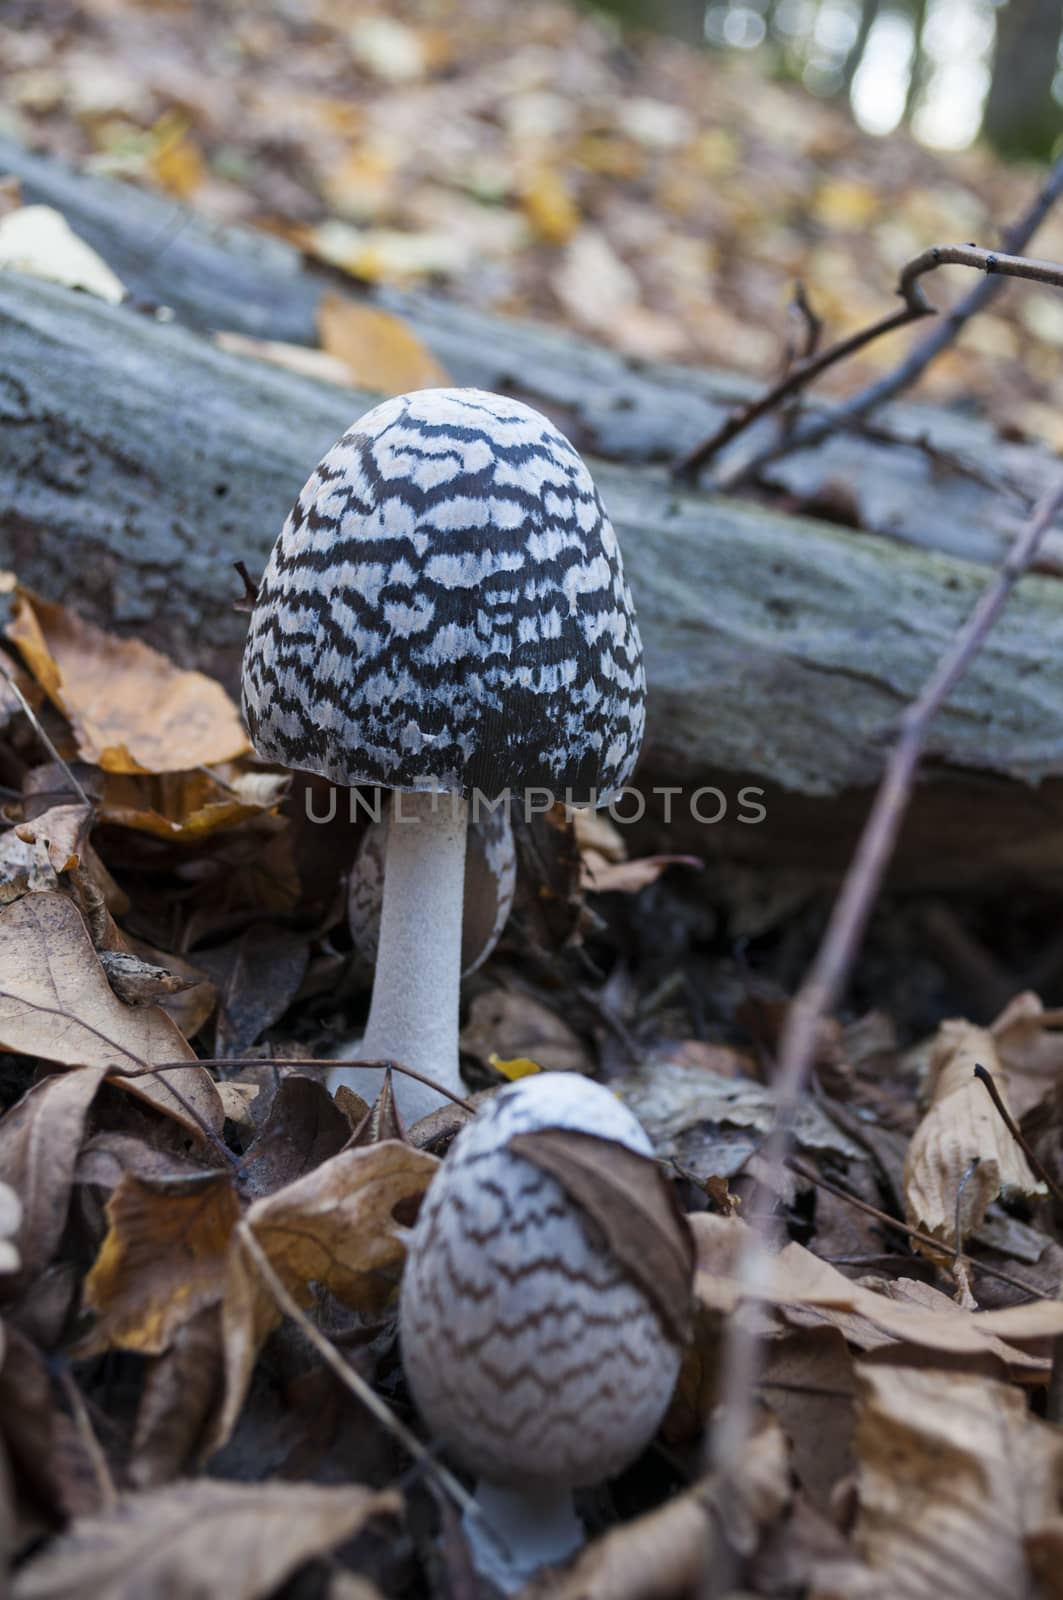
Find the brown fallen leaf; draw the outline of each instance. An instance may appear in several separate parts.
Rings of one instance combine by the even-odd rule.
[[[493,1054],[504,1060],[528,1057],[544,1070],[571,1070],[592,1073],[594,1064],[590,1053],[579,1037],[564,1019],[530,994],[498,988],[478,995],[472,1001],[468,1020],[460,1035],[461,1048],[488,1065]]]
[[[145,960],[129,951],[101,950],[98,954],[101,965],[114,992],[124,1004],[135,1007],[157,1004],[202,982],[200,978],[183,976]]]
[[[140,1489],[154,1488],[182,1474],[194,1460],[200,1440],[219,1396],[222,1374],[220,1308],[214,1304],[178,1327],[166,1352],[147,1361],[144,1384],[139,1401],[128,1477],[133,1487]]]
[[[0,1363],[0,1439],[14,1465],[18,1493],[51,1523],[94,1511],[101,1506],[101,1487],[89,1454],[75,1424],[58,1402],[44,1356],[18,1328],[9,1325],[3,1329],[3,1348]]]
[[[243,1158],[242,1171],[249,1194],[255,1199],[271,1194],[300,1179],[340,1152],[350,1137],[349,1121],[322,1081],[290,1072],[281,1081],[273,1098],[268,1115]]]
[[[917,1240],[915,1247],[941,1265],[949,1263],[966,1238],[981,1226],[990,1205],[999,1196],[1029,1195],[1045,1192],[973,1070],[980,1063],[992,1077],[1002,1098],[1007,1105],[1007,1077],[990,1032],[955,1019],[941,1024],[932,1052],[927,1090],[930,1107],[911,1138],[904,1170],[905,1209],[909,1223],[943,1242],[938,1254]]]
[[[1025,1533],[1057,1515],[1058,1486],[1063,1476],[1063,1431],[1030,1415],[1024,1394],[1007,1384],[970,1374],[858,1365],[860,1392],[856,1435],[858,1515],[853,1539],[868,1568],[888,1584],[889,1600],[932,1600],[936,1597],[977,1594],[985,1600],[1009,1600],[1032,1593],[1025,1546]]]
[[[262,1033],[282,1016],[298,992],[308,965],[309,941],[307,934],[263,921],[246,927],[237,939],[197,955],[197,959],[217,987],[218,1011],[213,1054],[220,1057],[244,1057]]]
[[[69,898],[55,892],[28,895],[0,910],[0,1042],[6,1048],[77,1068],[104,1066],[115,1075],[116,1085],[148,1102],[202,1138],[204,1128],[218,1132],[224,1119],[215,1084],[176,1027],[158,1007],[129,1008],[113,994],[77,908]],[[184,1061],[191,1064],[164,1076],[143,1074],[145,1064]],[[141,1075],[122,1076],[122,1068]]]
[[[892,1339],[922,1349],[943,1351],[958,1355],[994,1355],[1020,1380],[1042,1382],[1047,1376],[1050,1363],[1021,1349],[1023,1344],[1063,1336],[1063,1301],[1045,1299],[992,1311],[970,1312],[943,1296],[932,1306],[915,1290],[901,1300],[882,1294],[850,1279],[794,1242],[762,1261],[759,1280],[749,1297],[777,1307],[817,1308],[847,1333],[845,1318],[854,1313]],[[714,1312],[731,1315],[739,1302],[739,1285],[734,1275],[740,1250],[748,1236],[748,1225],[738,1219],[699,1213],[688,1218],[695,1240],[697,1259],[695,1291],[701,1305]]]
[[[160,653],[139,640],[121,640],[103,632],[60,605],[45,601],[19,586],[14,617],[5,630],[50,699],[69,720],[80,757],[109,772],[178,772],[235,758],[249,749],[237,708],[220,684],[198,672],[180,670]]]
[[[0,1168],[18,1195],[23,1214],[16,1238],[24,1276],[28,1281],[40,1276],[53,1258],[66,1222],[71,1186],[90,1106],[105,1075],[105,1067],[84,1067],[78,1071],[54,1075],[33,1086],[0,1120]]]
[[[256,818],[274,813],[291,782],[283,775],[222,769],[222,773],[197,771],[142,775],[107,773],[99,814],[101,821],[183,844],[197,843],[218,832],[236,828]]]
[[[398,317],[382,308],[360,303],[340,294],[328,292],[321,296],[317,310],[318,333],[323,350],[343,363],[352,383],[384,395],[400,394],[407,391],[448,385],[451,381],[446,371],[407,324]]]
[[[110,1512],[76,1520],[45,1554],[23,1566],[14,1580],[12,1600],[142,1600],[149,1595],[195,1600],[224,1595],[226,1600],[255,1600],[273,1593],[301,1566],[354,1536],[372,1519],[399,1515],[403,1501],[395,1491],[374,1492],[356,1483],[333,1487],[275,1481],[253,1484],[203,1479],[121,1497]]]
[[[661,854],[628,860],[611,864],[597,860],[593,853],[584,853],[582,885],[587,892],[636,894],[656,882],[669,867],[679,865],[697,871],[704,870],[702,858],[686,855]]]
[[[693,1306],[691,1288],[694,1257],[693,1240],[671,1185],[654,1159],[592,1134],[560,1128],[550,1128],[514,1136],[508,1148],[556,1178],[606,1240],[609,1248],[650,1300],[675,1343],[683,1345],[690,1333]]]
[[[21,1264],[21,1257],[16,1241],[23,1221],[23,1206],[16,1191],[6,1182],[0,1180],[0,1275],[9,1275],[17,1272]]]
[[[242,1246],[242,1235],[249,1231],[281,1281],[301,1306],[309,1303],[312,1283],[320,1283],[353,1309],[377,1312],[392,1294],[404,1254],[403,1234],[439,1164],[434,1157],[397,1141],[387,1141],[338,1154],[295,1183],[254,1204],[236,1230],[230,1249],[223,1313],[227,1396],[208,1449],[215,1450],[229,1437],[243,1403],[257,1354],[265,1338],[283,1318],[249,1251]]]
[[[1032,1109],[1055,1092],[1063,1065],[1063,1009],[1046,1010],[1037,994],[1026,991],[1015,996],[990,1026],[1000,1059],[1007,1073],[1009,1105],[1018,1122]]]
[[[214,342],[222,349],[230,353],[269,363],[307,378],[340,386],[356,386],[350,370],[344,361],[322,349],[316,349],[283,341],[263,339],[227,330],[220,330],[214,334]]]
[[[80,1346],[79,1355],[88,1357],[109,1349],[133,1350],[146,1354],[159,1354],[168,1348],[178,1328],[221,1299],[224,1290],[229,1242],[240,1214],[240,1204],[228,1172],[207,1172],[177,1178],[145,1179],[129,1173],[122,1177],[107,1204],[108,1232],[84,1285],[84,1305],[98,1315],[96,1325]]]

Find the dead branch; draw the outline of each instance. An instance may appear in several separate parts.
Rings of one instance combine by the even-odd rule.
[[[893,332],[925,316],[936,315],[936,309],[928,302],[919,279],[944,265],[961,265],[1002,277],[1015,277],[1063,288],[1063,268],[1059,264],[964,245],[932,245],[908,262],[901,271],[897,291],[905,303],[902,308],[834,344],[818,355],[797,362],[779,382],[755,400],[731,415],[716,432],[682,457],[673,467],[673,476],[690,481],[725,446],[763,416],[810,385],[822,373],[889,332]]]
[[[750,458],[721,475],[719,488],[733,488],[753,477],[765,466],[795,452],[813,449],[839,429],[867,415],[912,387],[941,352],[953,344],[968,321],[992,302],[1004,288],[1003,276],[990,272],[954,305],[912,348],[894,370],[864,387],[861,391],[815,420],[810,418]],[[1048,179],[1027,211],[1003,232],[1001,251],[1013,257],[1021,253],[1063,193],[1063,156],[1052,167]]]
[[[833,1011],[848,980],[910,800],[918,766],[934,716],[973,661],[1020,577],[1028,570],[1045,535],[1063,507],[1063,477],[1041,502],[1019,535],[1014,546],[902,718],[899,733],[812,968],[790,1006],[782,1036],[773,1087],[776,1097],[775,1121],[760,1152],[768,1182],[757,1182],[748,1210],[756,1219],[735,1271],[740,1298],[748,1297],[764,1268],[764,1239],[772,1220],[772,1178],[781,1174],[792,1147],[796,1113],[808,1079],[821,1024]],[[721,1412],[709,1440],[710,1467],[718,1475],[721,1535],[725,1535],[731,1520],[727,1508],[736,1502],[738,1472],[751,1436],[760,1360],[759,1338],[741,1317],[728,1321],[721,1361]],[[737,1554],[723,1538],[705,1589],[706,1600],[717,1600],[733,1587]]]

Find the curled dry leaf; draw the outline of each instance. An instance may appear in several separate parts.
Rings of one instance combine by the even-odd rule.
[[[912,1225],[942,1241],[943,1248],[936,1256],[929,1246],[915,1242],[918,1249],[944,1265],[965,1239],[980,1227],[991,1203],[1000,1195],[1045,1193],[993,1104],[983,1084],[973,1075],[976,1064],[990,1072],[1003,1101],[1007,1105],[1007,1079],[992,1034],[965,1021],[949,1020],[941,1025],[933,1048],[927,1090],[931,1105],[912,1137],[904,1169],[905,1214]]]
[[[886,1586],[880,1592],[891,1600],[929,1600],[933,1596],[977,1595],[984,1600],[1010,1600],[1032,1593],[1025,1544],[1026,1534],[1055,1516],[1063,1470],[1063,1432],[1030,1415],[1024,1394],[1009,1385],[971,1374],[862,1365],[857,1368],[861,1393],[856,1432],[858,1515],[853,1538],[867,1566]]]
[[[114,992],[124,1004],[135,1007],[154,1004],[202,983],[202,978],[176,974],[168,969],[148,962],[129,951],[103,950],[99,952],[99,959]]]
[[[228,1172],[207,1172],[169,1179],[147,1179],[128,1173],[122,1177],[107,1204],[108,1231],[84,1287],[84,1303],[99,1319],[78,1353],[86,1357],[113,1348],[157,1355],[168,1348],[178,1328],[221,1299],[224,1290],[229,1242],[240,1214],[240,1205]]]
[[[110,1512],[76,1520],[46,1554],[19,1570],[12,1592],[14,1600],[133,1600],[149,1595],[195,1600],[224,1594],[227,1600],[255,1600],[274,1593],[301,1565],[351,1538],[372,1519],[399,1514],[403,1502],[394,1491],[374,1492],[358,1484],[330,1487],[277,1481],[249,1484],[202,1479],[120,1498]]]
[[[476,996],[471,1004],[469,1018],[460,1035],[461,1048],[488,1065],[493,1054],[504,1060],[528,1058],[536,1062],[543,1070],[593,1072],[594,1063],[587,1048],[566,1021],[541,1002],[525,992],[496,989]]]
[[[182,844],[195,844],[218,832],[237,827],[276,810],[287,791],[291,780],[284,775],[223,769],[221,773],[198,770],[149,776],[107,773],[99,814],[101,821],[147,833]]]
[[[257,1354],[266,1337],[283,1318],[241,1236],[249,1231],[287,1289],[302,1306],[310,1302],[312,1283],[322,1284],[352,1309],[378,1312],[393,1291],[404,1254],[403,1232],[413,1219],[419,1200],[439,1165],[434,1157],[397,1141],[387,1141],[337,1154],[299,1181],[254,1204],[236,1230],[230,1249],[223,1312],[227,1396],[209,1447],[216,1450],[229,1436],[243,1403]]]
[[[58,889],[60,876],[73,872],[78,868],[85,853],[90,815],[89,808],[79,803],[53,806],[32,821],[11,828],[0,836],[0,901],[9,902],[28,892],[39,892]]]
[[[204,1128],[219,1131],[224,1120],[216,1086],[172,1021],[158,1007],[129,1008],[111,990],[76,905],[60,893],[27,895],[0,911],[0,1042],[4,1047],[72,1067],[105,1067],[112,1073],[135,1072],[138,1076],[115,1076],[116,1083],[202,1136]],[[191,1064],[164,1075],[142,1073],[146,1064],[185,1061]]]
[[[39,1278],[51,1261],[65,1226],[71,1187],[88,1111],[107,1069],[87,1066],[78,1071],[49,1077],[32,1087],[0,1120],[0,1169],[19,1196],[23,1216],[16,1236],[25,1279]]]
[[[1063,1301],[1044,1299],[993,1311],[970,1313],[941,1295],[931,1305],[915,1290],[903,1300],[886,1296],[844,1277],[840,1271],[793,1242],[776,1255],[763,1258],[751,1297],[779,1307],[815,1308],[848,1335],[851,1327],[845,1319],[854,1313],[895,1341],[919,1348],[972,1356],[995,1355],[1019,1380],[1044,1381],[1050,1363],[1021,1349],[1023,1344],[1063,1336]],[[748,1235],[748,1225],[738,1219],[699,1213],[687,1219],[695,1237],[697,1268],[694,1287],[699,1304],[711,1311],[731,1316],[740,1300],[740,1287],[734,1275],[740,1251]]]
[[[235,758],[249,749],[237,708],[220,684],[198,672],[181,670],[159,652],[138,640],[121,640],[93,626],[58,604],[44,601],[19,586],[15,614],[6,631],[53,703],[68,718],[81,757],[106,771],[124,773],[178,772]]]
[[[45,205],[27,205],[10,210],[0,217],[0,267],[63,285],[92,295],[114,305],[120,304],[125,297],[125,287],[104,260],[72,230],[61,212]]]
[[[611,1251],[655,1307],[663,1325],[677,1344],[684,1344],[690,1332],[692,1310],[691,1284],[694,1261],[693,1240],[685,1217],[679,1209],[672,1186],[655,1161],[612,1140],[569,1129],[553,1128],[518,1135],[511,1140],[508,1148],[553,1176],[601,1233]]]
[[[20,1496],[53,1522],[95,1511],[99,1508],[101,1487],[91,1454],[73,1419],[59,1405],[46,1358],[16,1326],[5,1328],[0,1369],[0,1440],[13,1465]]]
[[[1029,990],[1016,995],[988,1029],[995,1040],[999,1057],[1007,1072],[1009,1101],[1012,1112],[1018,1122],[1030,1110],[1055,1092],[1063,1066],[1063,1009],[1046,1010],[1038,996]]]

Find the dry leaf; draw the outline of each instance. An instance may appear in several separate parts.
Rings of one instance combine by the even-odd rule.
[[[317,322],[322,349],[343,363],[352,382],[375,393],[391,395],[424,388],[445,386],[451,381],[446,371],[405,322],[391,313],[335,293],[324,293],[318,303]]]
[[[236,757],[250,749],[236,707],[220,684],[198,672],[180,670],[160,653],[139,640],[121,640],[95,627],[60,605],[45,601],[19,586],[15,614],[5,630],[52,701],[69,720],[81,758],[113,773],[178,772]]]
[[[219,1307],[212,1305],[178,1328],[166,1353],[147,1361],[145,1379],[137,1410],[136,1427],[129,1467],[129,1481],[137,1489],[153,1488],[178,1476],[191,1464],[219,1393],[222,1375],[222,1351]]]
[[[113,991],[124,1004],[134,1007],[159,1004],[166,999],[203,983],[201,976],[181,976],[168,969],[146,961],[129,951],[100,950],[98,957]]]
[[[525,1057],[534,1061],[544,1070],[593,1072],[594,1063],[589,1052],[573,1029],[555,1012],[524,991],[495,990],[477,995],[472,1001],[468,1020],[460,1035],[460,1048],[487,1064],[493,1054],[507,1060]]]
[[[281,1080],[272,1101],[268,1116],[242,1161],[241,1170],[251,1196],[257,1199],[273,1193],[302,1178],[342,1150],[350,1135],[348,1119],[321,1081],[296,1073],[290,1073]]]
[[[889,1600],[931,1600],[976,1594],[984,1600],[1013,1600],[1032,1591],[1025,1549],[1025,1532],[1057,1515],[1059,1486],[1063,1478],[1063,1432],[1029,1415],[1025,1395],[1009,1385],[970,1374],[864,1366],[857,1366],[861,1392],[856,1433],[858,1516],[853,1539],[869,1569],[888,1582]]]
[[[669,866],[678,865],[699,871],[704,869],[704,862],[696,856],[662,854],[614,863],[598,860],[592,852],[584,852],[582,886],[587,892],[604,893],[617,892],[635,894],[656,882]]]
[[[311,379],[344,387],[353,387],[355,381],[346,363],[325,351],[282,341],[261,339],[227,330],[220,330],[214,334],[214,341],[220,348],[233,354],[267,362]]]
[[[115,305],[120,304],[125,297],[125,287],[102,258],[73,232],[60,212],[42,204],[19,207],[0,216],[0,271],[4,268],[80,290]]]
[[[6,1326],[0,1365],[0,1437],[15,1469],[20,1494],[38,1504],[50,1521],[97,1511],[101,1499],[99,1479],[74,1421],[57,1405],[48,1364],[44,1356],[16,1326]]]
[[[0,1169],[17,1192],[22,1208],[22,1222],[16,1238],[26,1279],[38,1278],[51,1261],[65,1226],[71,1186],[90,1105],[105,1075],[105,1067],[84,1067],[77,1071],[49,1077],[32,1087],[0,1120]]]
[[[984,1085],[974,1075],[974,1067],[980,1063],[991,1075],[1002,1098],[1007,1105],[1007,1078],[991,1034],[959,1019],[942,1023],[934,1044],[927,1087],[930,1107],[911,1138],[904,1171],[905,1208],[909,1224],[942,1240],[943,1248],[938,1254],[916,1240],[916,1248],[942,1265],[950,1261],[962,1241],[981,1226],[989,1206],[1000,1195],[1046,1193],[1031,1171],[1025,1157],[994,1106]]]
[[[168,1017],[156,1007],[133,1009],[122,1004],[111,990],[78,910],[71,900],[59,893],[29,894],[0,911],[0,1042],[5,1048],[74,1067],[105,1067],[111,1071],[135,1070],[157,1062],[196,1062],[193,1051]],[[157,1107],[201,1138],[204,1127],[218,1132],[223,1124],[222,1110],[213,1081],[203,1067],[191,1065],[164,1075],[115,1076],[118,1086]]]
[[[519,1600],[665,1600],[688,1595],[708,1568],[712,1552],[712,1519],[709,1501],[709,1485],[698,1483],[648,1514],[615,1527],[585,1548],[568,1571],[559,1576],[544,1575],[521,1590]]]
[[[260,1346],[282,1316],[250,1253],[242,1243],[244,1232],[250,1232],[282,1282],[300,1304],[309,1304],[311,1283],[321,1283],[351,1308],[377,1311],[392,1293],[404,1255],[403,1233],[439,1164],[434,1157],[394,1140],[340,1153],[297,1182],[254,1204],[238,1227],[231,1245],[223,1310],[223,1332],[226,1356],[226,1399],[210,1445],[215,1450],[228,1438],[241,1408]]]
[[[403,1501],[394,1491],[373,1492],[356,1483],[333,1487],[275,1481],[251,1484],[202,1479],[120,1498],[111,1511],[78,1520],[43,1555],[20,1569],[11,1592],[15,1600],[144,1600],[147,1595],[185,1600],[255,1600],[274,1593],[302,1564],[348,1540],[375,1517],[398,1515]]]
[[[140,831],[185,844],[196,843],[219,831],[235,828],[254,819],[275,812],[290,784],[290,777],[268,773],[235,774],[224,782],[217,772],[193,771],[147,776],[107,773],[99,813],[100,821]]]
[[[738,1219],[699,1213],[687,1218],[695,1239],[697,1267],[694,1290],[702,1306],[727,1316],[733,1313],[742,1295],[777,1306],[817,1309],[846,1332],[845,1315],[855,1313],[894,1340],[924,1349],[934,1349],[960,1355],[995,1355],[1022,1381],[1044,1381],[1050,1363],[1021,1350],[1022,1343],[1063,1336],[1063,1301],[1043,1299],[993,1311],[971,1313],[943,1297],[932,1310],[913,1293],[900,1300],[879,1293],[852,1280],[796,1243],[788,1244],[777,1256],[762,1256],[755,1284],[740,1287],[734,1275],[740,1251],[749,1234],[748,1225]]]
[[[240,1214],[240,1204],[228,1172],[208,1172],[169,1179],[146,1179],[129,1173],[123,1176],[106,1206],[109,1229],[84,1286],[84,1305],[97,1313],[97,1323],[79,1349],[82,1356],[94,1355],[111,1348],[158,1354],[167,1349],[178,1329],[223,1296],[230,1238]]]
[[[1027,991],[1016,996],[990,1026],[1000,1060],[1006,1069],[1008,1080],[1008,1101],[1014,1117],[1020,1122],[1026,1113],[1055,1092],[1063,1066],[1063,1009],[1046,1010],[1037,995]]]
[[[693,1241],[684,1215],[680,1212],[672,1186],[653,1158],[593,1134],[555,1127],[514,1136],[508,1148],[554,1177],[604,1237],[609,1249],[652,1303],[674,1342],[682,1345],[689,1335],[692,1311],[691,1283],[694,1259]]]

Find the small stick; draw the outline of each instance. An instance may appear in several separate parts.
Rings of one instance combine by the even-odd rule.
[[[760,1152],[768,1170],[782,1167],[791,1149],[797,1111],[809,1074],[821,1023],[837,1003],[852,968],[908,806],[932,719],[976,656],[1018,580],[1033,562],[1042,540],[1063,507],[1063,477],[1019,532],[1005,563],[993,575],[966,620],[950,641],[920,692],[901,718],[900,730],[812,967],[787,1012],[774,1083],[776,1105],[775,1120]],[[717,1473],[722,1498],[736,1494],[735,1477],[752,1433],[754,1400],[760,1360],[759,1340],[740,1318],[732,1318],[727,1325],[721,1362],[721,1411],[709,1443],[712,1470]],[[707,1600],[723,1596],[733,1584],[736,1553],[724,1537],[707,1580]],[[755,1229],[739,1257],[734,1276],[745,1291],[757,1281],[761,1268],[761,1231]],[[755,1210],[756,1190],[748,1209]]]
[[[942,1241],[906,1223],[849,1192],[793,1158],[788,1158],[785,1164],[788,1168],[807,1181],[823,1189],[885,1225],[930,1248],[939,1256],[942,1251]],[[965,1255],[964,1260],[978,1272],[1007,1284],[1034,1298],[1041,1298],[1041,1292],[1038,1288],[1015,1277],[996,1267]]]
[[[91,810],[94,805],[68,765],[59,753],[33,709],[28,702],[6,662],[0,656],[0,669],[20,707],[34,729],[38,738],[65,776],[69,784],[83,804]]]
[[[983,1084],[1008,1131],[1024,1154],[1033,1172],[1047,1187],[1056,1201],[1063,1205],[1063,1190],[1050,1173],[1025,1138],[1005,1104],[991,1075],[983,1065],[978,1064],[973,1069],[974,1075]]]
[[[995,274],[987,274],[922,337],[893,371],[872,383],[816,421],[808,419],[775,443],[726,474],[717,487],[734,488],[769,463],[795,451],[811,449],[832,435],[838,428],[848,426],[914,385],[937,356],[956,340],[966,323],[994,300],[1003,288],[1003,279]],[[1002,234],[1002,250],[1012,255],[1022,252],[1063,192],[1063,156],[1054,164],[1048,179],[1028,210]]]
[[[474,1116],[478,1113],[470,1101],[449,1090],[442,1084],[431,1078],[392,1060],[334,1059],[287,1057],[279,1059],[253,1057],[199,1058],[193,1061],[163,1063],[157,1066],[144,1066],[133,1069],[114,1068],[112,1073],[126,1077],[137,1077],[153,1072],[198,1066],[219,1069],[239,1069],[244,1067],[269,1065],[278,1066],[350,1067],[366,1069],[389,1069],[434,1089]]]
[[[427,1447],[407,1428],[369,1384],[344,1360],[332,1342],[326,1338],[292,1297],[245,1220],[237,1224],[239,1239],[280,1310],[295,1323],[344,1386],[374,1417],[418,1464],[467,1514],[479,1517],[480,1513],[475,1501],[446,1467],[436,1461]]]
[[[102,1510],[111,1511],[117,1503],[116,1490],[105,1455],[91,1423],[84,1397],[65,1362],[61,1361],[55,1364],[57,1377],[71,1410],[78,1437],[85,1451],[97,1485]]]

